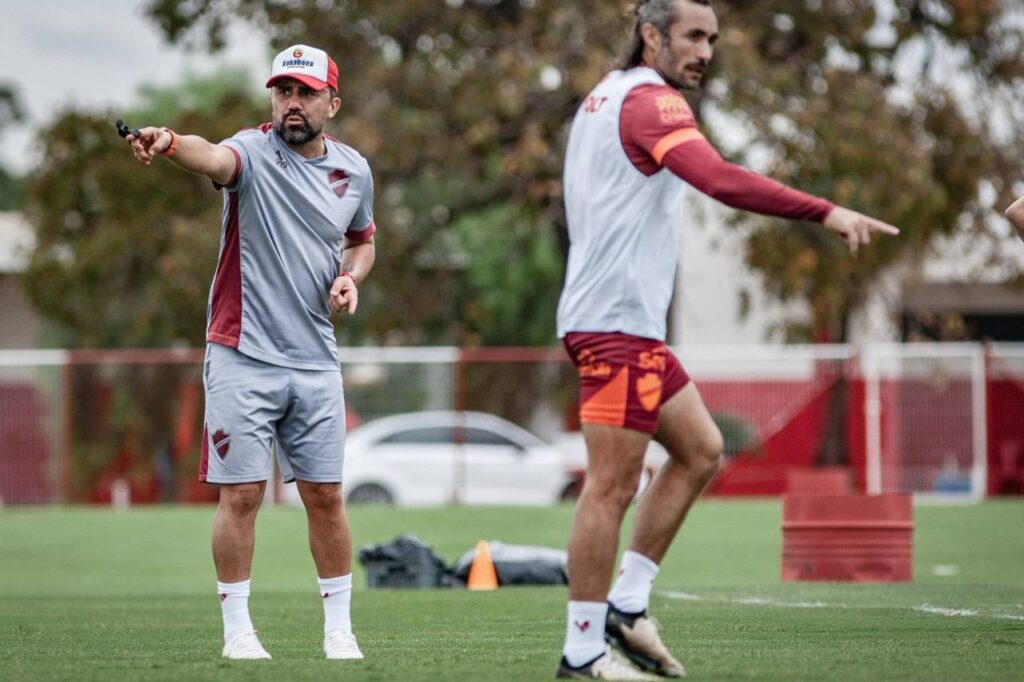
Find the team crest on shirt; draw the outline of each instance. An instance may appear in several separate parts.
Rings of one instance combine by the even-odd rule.
[[[339,198],[344,196],[351,181],[351,177],[345,170],[339,169],[335,169],[328,174],[328,181],[331,188]]]
[[[689,106],[685,99],[679,94],[664,94],[656,97],[655,102],[660,114],[662,124],[677,124],[692,118],[692,114]]]
[[[211,435],[211,440],[217,453],[222,459],[225,458],[228,453],[230,445],[231,436],[220,428]]]

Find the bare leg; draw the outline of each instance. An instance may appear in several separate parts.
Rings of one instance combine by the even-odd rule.
[[[319,483],[297,480],[296,484],[307,513],[309,542],[311,552],[318,574],[322,578],[331,578],[351,574],[351,535],[342,497],[340,483]]]
[[[636,492],[642,470],[643,457],[650,438],[649,434],[618,427],[588,424],[583,429],[588,451],[588,468],[582,492],[576,504],[568,546],[568,566],[570,601],[602,602],[606,599],[616,556],[622,519],[629,504]]]
[[[706,408],[694,383],[690,382],[685,388],[675,395],[661,408],[655,439],[665,447],[670,457],[655,477],[638,503],[629,548],[656,563],[660,563],[692,505],[719,467],[723,443],[721,434]]]
[[[255,518],[263,498],[266,481],[235,484],[220,484],[220,497],[214,520],[212,534],[212,550],[218,581],[226,583],[233,583],[249,580],[254,549],[255,527]]]

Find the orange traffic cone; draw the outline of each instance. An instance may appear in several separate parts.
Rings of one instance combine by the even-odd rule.
[[[476,546],[474,558],[469,571],[466,588],[469,590],[477,591],[494,590],[498,588],[498,582],[495,568],[491,558],[488,543],[484,540],[479,540]]]

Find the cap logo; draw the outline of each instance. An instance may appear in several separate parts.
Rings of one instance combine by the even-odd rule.
[[[293,58],[300,59],[303,55],[303,53],[301,49],[295,49],[292,54]]]

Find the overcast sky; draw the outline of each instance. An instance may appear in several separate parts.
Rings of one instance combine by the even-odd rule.
[[[266,41],[251,28],[231,31],[228,48],[217,55],[187,54],[181,48],[169,46],[142,13],[144,0],[4,0],[0,29],[0,82],[13,85],[29,117],[28,124],[6,131],[0,139],[0,165],[21,174],[32,164],[34,130],[53,119],[56,113],[73,103],[77,108],[103,108],[129,105],[136,101],[138,87],[146,83],[167,85],[179,82],[187,71],[206,73],[226,64],[247,66],[255,85],[269,68]]]

